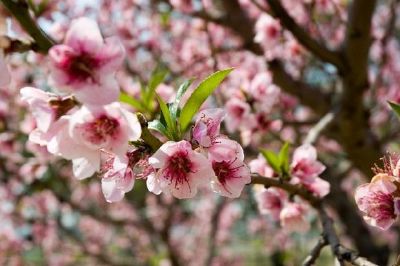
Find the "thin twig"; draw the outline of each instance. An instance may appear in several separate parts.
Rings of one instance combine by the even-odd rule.
[[[328,243],[324,237],[320,237],[317,243],[310,253],[306,258],[303,263],[303,266],[310,266],[314,265],[314,264],[320,255],[321,250],[327,245],[328,245]]]
[[[309,132],[304,142],[310,144],[314,143],[318,138],[318,137],[323,130],[332,122],[334,118],[334,114],[333,112],[329,112],[323,117],[321,119]]]

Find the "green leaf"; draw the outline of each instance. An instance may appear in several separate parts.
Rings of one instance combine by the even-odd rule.
[[[155,94],[155,95],[160,106],[161,111],[166,123],[167,127],[167,132],[175,139],[177,135],[176,134],[176,120],[174,120],[172,119],[170,111],[167,105],[158,94]]]
[[[396,103],[392,102],[388,102],[393,111],[394,111],[399,118],[400,118],[400,105]]]
[[[168,138],[171,139],[172,137],[168,132],[164,125],[162,124],[160,120],[154,120],[148,123],[148,128],[152,130],[158,131],[159,132]]]
[[[192,94],[182,109],[179,119],[179,123],[183,133],[185,132],[191,121],[193,117],[198,111],[201,106],[206,100],[214,91],[225,78],[234,68],[230,68],[228,69],[222,70],[214,73],[201,82]]]
[[[178,89],[176,96],[176,97],[173,103],[170,107],[171,114],[173,119],[176,119],[179,115],[178,113],[180,102],[183,96],[193,81],[193,79],[185,81],[183,84],[182,83]]]
[[[261,149],[260,151],[261,153],[267,161],[269,165],[273,168],[276,173],[281,174],[280,161],[278,155],[271,151],[265,149]]]
[[[281,149],[278,156],[279,160],[280,170],[281,168],[282,174],[283,174],[287,175],[289,172],[289,144],[290,143],[286,142],[285,143]]]
[[[133,98],[127,94],[123,92],[120,93],[119,101],[125,103],[129,104],[137,110],[141,112],[143,112],[145,111],[145,107],[143,106],[141,102]]]
[[[155,95],[156,88],[163,82],[165,78],[168,73],[167,69],[161,67],[157,67],[153,72],[149,81],[145,89],[144,90],[143,97],[143,101],[147,107],[150,107],[153,102]]]

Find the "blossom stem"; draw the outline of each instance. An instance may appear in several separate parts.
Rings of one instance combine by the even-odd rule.
[[[54,45],[54,41],[40,28],[31,16],[29,12],[29,7],[26,1],[22,0],[15,0],[17,1],[9,0],[0,0],[3,4],[8,10],[15,18],[26,32],[33,38],[35,42],[32,46],[36,52],[46,53]]]
[[[159,149],[162,145],[163,143],[148,130],[148,126],[147,121],[143,114],[139,113],[138,112],[137,116],[140,123],[142,129],[141,138],[144,142],[150,146],[153,151],[155,151]]]

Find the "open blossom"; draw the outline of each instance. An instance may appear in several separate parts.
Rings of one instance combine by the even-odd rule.
[[[103,107],[91,108],[84,106],[80,109],[68,117],[68,130],[63,130],[52,139],[48,144],[48,148],[51,153],[60,155],[67,159],[71,159],[73,163],[73,171],[75,176],[80,179],[91,176],[95,172],[100,170],[100,161],[101,149],[121,156],[125,154],[129,147],[128,141],[135,141],[140,137],[141,133],[140,123],[135,115],[122,108],[119,103],[114,103]]]
[[[289,231],[290,232],[305,232],[309,230],[310,226],[310,224],[306,221],[305,217],[305,213],[306,211],[305,206],[299,203],[293,202],[287,202],[287,203],[284,207],[280,213],[280,217],[281,225],[284,229]]]
[[[53,122],[69,111],[75,104],[71,97],[62,97],[52,93],[45,92],[39,89],[31,87],[25,87],[20,90],[21,100],[27,103],[35,119],[36,125],[39,130],[45,132],[49,129]]]
[[[242,147],[235,141],[221,137],[216,140],[216,143],[209,148],[208,153],[208,157],[211,162],[215,174],[215,178],[212,180],[211,185],[214,191],[224,196],[232,198],[239,197],[245,185],[251,183],[250,170],[244,163],[244,155]]]
[[[181,198],[190,198],[195,196],[200,185],[208,183],[214,174],[210,162],[201,154],[192,150],[192,145],[187,141],[183,140],[178,142],[169,141],[163,144],[149,159],[150,165],[157,169],[157,173],[150,175],[147,179],[147,186],[150,191],[156,194],[158,194],[164,191],[170,191],[174,197]]]
[[[259,185],[254,186],[255,193],[255,197],[259,210],[261,214],[271,215],[273,219],[278,220],[282,209],[284,205],[287,200],[287,196],[286,192],[281,189],[277,188],[270,188],[266,189],[263,185]]]
[[[50,93],[45,92],[39,89],[31,87],[23,87],[20,91],[22,101],[28,104],[30,110],[35,120],[36,127],[29,135],[29,140],[43,146],[47,144],[50,139],[62,128],[66,125],[66,119],[58,119],[68,113],[75,105],[75,101],[70,97],[63,97]]]
[[[257,109],[267,113],[270,112],[272,108],[279,98],[280,93],[280,89],[276,85],[272,84],[272,79],[270,73],[264,72],[256,75],[252,81],[250,85],[250,93],[257,102]],[[265,116],[265,114],[262,115]]]
[[[105,199],[109,202],[114,202],[122,200],[125,194],[131,190],[132,190],[135,180],[139,178],[145,178],[154,172],[154,170],[148,163],[148,151],[143,148],[136,148],[131,150],[122,156],[117,156],[111,153],[103,152],[105,159],[101,166],[103,174],[102,181],[102,189]]]
[[[106,172],[105,172],[101,182],[101,187],[105,198],[107,202],[116,202],[122,200],[125,194],[133,189],[135,179],[132,170],[129,166],[129,160],[127,156],[109,156],[103,167],[107,168]]]
[[[124,50],[122,44],[115,38],[111,37],[104,40],[95,21],[87,18],[80,18],[72,21],[71,26],[66,35],[64,44],[56,45],[51,48],[49,52],[51,64],[51,80],[57,88],[75,95],[78,100],[86,104],[101,105],[107,104],[116,101],[119,95],[119,88],[114,76],[116,71],[122,63],[124,56]]]
[[[312,145],[308,144],[304,144],[296,149],[294,152],[293,159],[291,166],[291,172],[292,176],[299,178],[303,183],[312,182],[319,175],[325,170],[325,166],[317,160],[317,154],[316,150]]]
[[[208,109],[201,111],[198,117],[193,130],[193,139],[197,141],[201,147],[210,147],[215,139],[219,134],[221,121],[222,121],[225,115],[224,109],[216,108],[214,109]]]
[[[252,173],[256,173],[262,176],[267,177],[273,177],[274,175],[274,170],[268,165],[266,160],[262,154],[259,154],[257,158],[249,162],[249,164],[248,164]]]
[[[225,109],[227,113],[227,116],[225,121],[225,125],[228,131],[232,132],[241,127],[242,123],[246,123],[246,126],[252,126],[248,124],[250,120],[251,122],[251,119],[249,120],[251,113],[250,114],[251,109],[249,104],[237,98],[231,98],[225,105]]]
[[[321,198],[326,196],[330,191],[330,183],[318,177],[317,177],[310,183],[303,183],[304,186],[310,191],[317,196]]]
[[[386,230],[393,224],[400,212],[400,195],[397,186],[395,185],[393,177],[383,174],[377,174],[371,181],[371,183],[363,184],[356,189],[355,195],[355,199],[359,209],[364,213],[364,220],[369,224],[384,230]]]

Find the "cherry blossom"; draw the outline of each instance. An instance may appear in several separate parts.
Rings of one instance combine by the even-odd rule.
[[[320,174],[325,170],[325,166],[317,160],[317,154],[316,149],[312,146],[308,144],[304,144],[296,149],[294,152],[293,158],[291,166],[291,172],[293,176],[299,178],[303,182],[308,183],[306,182],[311,182]]]
[[[114,103],[102,107],[92,108],[84,106],[72,114],[68,118],[68,130],[64,130],[60,132],[49,142],[49,151],[55,154],[63,156],[64,158],[72,160],[74,175],[80,179],[88,177],[100,170],[100,161],[101,149],[119,155],[124,155],[127,151],[129,147],[128,141],[135,141],[141,136],[141,128],[136,116],[126,110],[118,103]]]
[[[363,184],[356,189],[355,195],[355,199],[359,208],[364,214],[364,220],[371,225],[386,231],[395,221],[400,212],[400,199],[398,196],[398,189],[394,182],[394,178],[384,174],[379,174],[374,176],[370,183]]]
[[[224,196],[232,198],[239,197],[245,185],[251,183],[250,170],[244,163],[244,155],[242,147],[236,142],[232,140],[224,138],[218,138],[215,142],[215,144],[210,147],[208,151],[208,158],[211,162],[215,175],[215,177],[211,183],[211,185],[214,191]]]
[[[196,195],[199,186],[208,183],[214,175],[210,162],[201,154],[192,150],[192,145],[187,141],[183,140],[178,142],[174,142],[170,141],[163,144],[149,159],[150,165],[157,169],[157,172],[147,178],[147,186],[150,191],[157,194],[168,191],[175,197],[180,198],[190,198]]]
[[[284,207],[280,213],[280,219],[282,227],[290,232],[305,232],[309,230],[310,226],[309,224],[306,220],[304,216],[305,216],[305,208],[303,204],[292,202],[288,202]]]
[[[215,141],[215,138],[219,135],[220,125],[225,115],[224,109],[217,108],[215,109],[207,109],[200,112],[196,121],[195,125],[193,129],[193,139],[199,143],[203,147],[209,148]]]
[[[51,48],[49,52],[51,65],[51,79],[54,85],[60,90],[72,93],[76,96],[78,100],[86,104],[99,105],[108,104],[118,99],[119,93],[118,85],[114,77],[115,72],[121,64],[124,57],[124,50],[119,40],[114,37],[107,38],[103,40],[100,31],[96,22],[88,18],[80,18],[73,21],[66,35],[64,44],[56,45]]]

